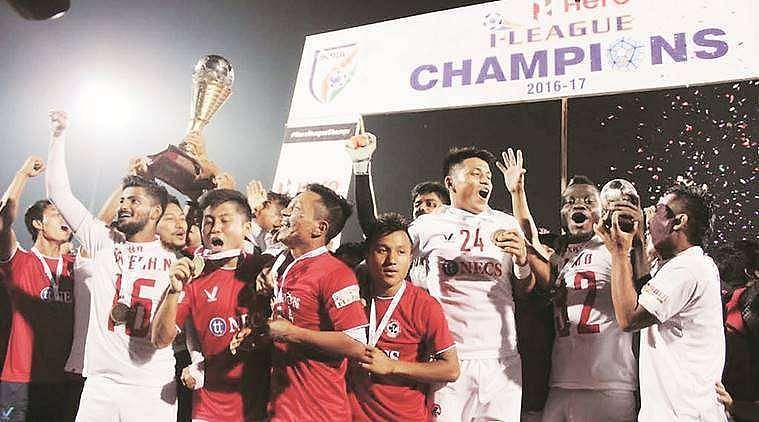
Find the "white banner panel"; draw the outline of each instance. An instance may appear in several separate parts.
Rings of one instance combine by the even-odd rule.
[[[306,38],[288,122],[352,113],[371,114],[510,103],[653,89],[759,77],[759,2],[755,0],[534,0],[502,0],[310,36]]]

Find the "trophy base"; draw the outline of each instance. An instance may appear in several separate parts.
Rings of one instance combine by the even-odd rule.
[[[214,189],[215,185],[210,178],[201,179],[202,168],[198,160],[179,148],[173,145],[169,145],[165,150],[153,155],[148,156],[151,162],[148,168],[149,172],[156,178],[166,183],[195,202],[206,190]]]

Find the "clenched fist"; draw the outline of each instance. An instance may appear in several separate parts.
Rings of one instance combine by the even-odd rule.
[[[68,120],[67,115],[64,111],[54,110],[50,110],[49,113],[51,131],[54,137],[58,137],[67,129],[68,125]]]
[[[346,150],[351,159],[354,163],[364,161],[369,161],[376,149],[377,143],[377,139],[375,135],[367,132],[362,134],[356,135],[349,139],[346,145]]]
[[[196,270],[194,261],[186,257],[183,257],[175,262],[170,269],[170,291],[177,293],[182,291],[185,284],[187,283],[195,276]]]
[[[42,173],[45,167],[44,163],[40,157],[34,156],[29,156],[24,163],[18,172],[28,177],[34,177]]]

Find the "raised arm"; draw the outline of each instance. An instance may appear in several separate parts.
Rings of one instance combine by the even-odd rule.
[[[12,257],[17,247],[17,243],[15,233],[11,227],[16,218],[19,200],[28,179],[39,175],[44,169],[44,164],[41,158],[34,156],[29,156],[22,166],[17,172],[8,188],[0,201],[0,261],[7,261]]]
[[[68,125],[67,114],[61,111],[51,111],[49,115],[51,122],[51,138],[48,153],[48,167],[46,174],[45,182],[48,199],[55,204],[58,210],[87,251],[94,256],[96,252],[104,241],[110,241],[109,232],[105,225],[99,222],[95,224],[95,218],[87,209],[74,195],[70,186],[65,159],[65,132]]]
[[[371,175],[371,158],[376,148],[377,141],[375,136],[370,133],[364,133],[352,137],[346,145],[346,150],[353,163],[353,173],[355,177],[355,196],[357,215],[358,220],[364,234],[368,233],[370,227],[376,221],[377,213],[372,180]]]
[[[502,152],[503,163],[495,162],[504,177],[505,184],[511,197],[513,213],[526,237],[528,254],[527,259],[535,278],[535,282],[547,290],[551,283],[551,266],[548,261],[549,253],[540,244],[537,227],[529,209],[525,188],[525,173],[522,151],[518,149],[515,154],[512,148],[508,148],[506,152]]]

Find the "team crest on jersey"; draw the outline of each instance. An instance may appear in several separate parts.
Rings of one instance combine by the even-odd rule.
[[[401,329],[400,324],[397,320],[393,319],[391,319],[388,324],[385,330],[386,335],[390,338],[396,338],[400,333]]]
[[[207,297],[207,302],[209,303],[217,301],[218,287],[219,286],[214,286],[211,290],[205,289],[203,290],[205,294]]]
[[[440,416],[442,411],[441,412],[441,407],[439,404],[435,403],[433,406],[431,411],[433,416],[436,417]]]
[[[222,318],[218,317],[215,317],[210,320],[209,325],[209,330],[214,336],[219,337],[223,336],[227,331],[227,325],[226,321]]]

